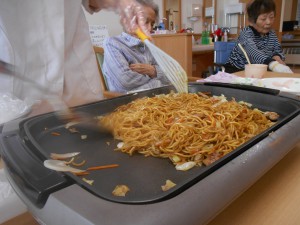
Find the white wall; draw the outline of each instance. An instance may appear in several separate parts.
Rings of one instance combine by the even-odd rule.
[[[163,1],[161,0],[152,0],[158,5],[159,9],[159,18],[162,18],[163,16],[163,10],[162,12],[163,8]]]
[[[192,7],[192,4],[200,4],[202,8],[203,6],[203,1],[201,0],[182,0],[182,7],[181,5],[182,13],[182,28],[186,28],[190,27],[193,28],[195,33],[201,33],[202,31],[202,27],[203,23],[202,16],[199,21],[193,22],[188,19],[188,17],[191,16]]]
[[[106,25],[108,26],[108,30],[109,36],[113,36],[117,35],[121,33],[123,29],[122,28],[119,21],[119,17],[116,13],[102,10],[104,11],[97,13],[92,14],[92,15],[85,11],[86,18],[90,26],[91,25]]]
[[[225,20],[224,9],[226,5],[234,4],[239,3],[239,0],[217,0],[217,10],[216,10],[218,25],[221,27],[226,25],[225,22]],[[232,24],[237,24],[237,15],[233,15],[231,16]],[[228,27],[228,24],[227,25]]]

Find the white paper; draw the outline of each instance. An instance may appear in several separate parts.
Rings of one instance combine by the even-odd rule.
[[[108,30],[106,25],[89,25],[89,30],[92,43],[95,46],[101,47],[103,46],[103,42],[105,38],[109,37]]]

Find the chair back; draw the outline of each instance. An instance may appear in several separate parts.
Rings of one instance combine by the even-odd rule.
[[[214,42],[214,62],[215,64],[224,65],[227,61],[229,57],[232,50],[236,44],[236,42],[225,42],[217,41],[219,42]]]
[[[106,79],[102,71],[102,67],[104,59],[104,50],[102,47],[94,46],[93,46],[95,54],[98,67],[100,78],[101,86],[103,91],[103,95],[105,98],[109,98],[116,97],[122,95],[124,94],[122,93],[110,91],[109,90]]]
[[[104,49],[102,47],[94,46],[93,46],[95,53],[98,67],[100,76],[102,89],[105,91],[108,91],[108,88],[106,80],[104,75],[102,71],[102,67],[104,58]]]

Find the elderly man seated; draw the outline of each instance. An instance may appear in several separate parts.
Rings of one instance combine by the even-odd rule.
[[[110,91],[122,92],[125,93],[131,91],[156,88],[170,84],[167,78],[156,62],[148,48],[145,45],[133,32],[127,31],[118,36],[107,38],[104,42],[104,53],[105,51],[103,66],[103,71]],[[150,32],[158,16],[158,6],[151,0],[137,0],[142,5],[145,17],[146,23]]]

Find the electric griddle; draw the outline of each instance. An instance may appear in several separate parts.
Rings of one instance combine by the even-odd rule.
[[[294,147],[300,139],[300,102],[290,97],[279,96],[279,91],[265,88],[246,86],[209,83],[189,83],[189,92],[210,92],[214,95],[225,95],[228,99],[234,98],[238,101],[249,102],[256,108],[266,111],[276,111],[280,116],[279,120],[271,127],[209,166],[196,167],[188,171],[177,171],[169,160],[135,154],[131,156],[114,150],[118,142],[109,134],[101,133],[80,127],[77,128],[79,133],[70,132],[54,113],[50,113],[22,120],[13,121],[4,126],[0,140],[1,154],[4,160],[8,179],[20,197],[26,204],[29,210],[41,223],[50,224],[156,224],[192,224],[204,224],[211,220],[215,215],[244,191]],[[93,186],[87,183],[80,177],[69,173],[57,172],[43,167],[43,161],[50,158],[52,152],[60,153],[75,152],[81,152],[79,157],[87,161],[85,167],[110,164],[120,164],[117,168],[92,172],[84,178],[94,181]],[[174,88],[170,87],[165,87],[126,95],[115,98],[77,107],[73,110],[87,112],[96,116],[103,115],[112,111],[117,107],[143,97],[169,93]],[[116,185],[125,184],[131,189],[124,198],[112,195],[112,191]],[[160,189],[167,179],[171,180],[177,185],[173,188],[165,192]],[[80,135],[86,135],[87,139],[82,139]],[[58,137],[53,132],[61,134]]]

